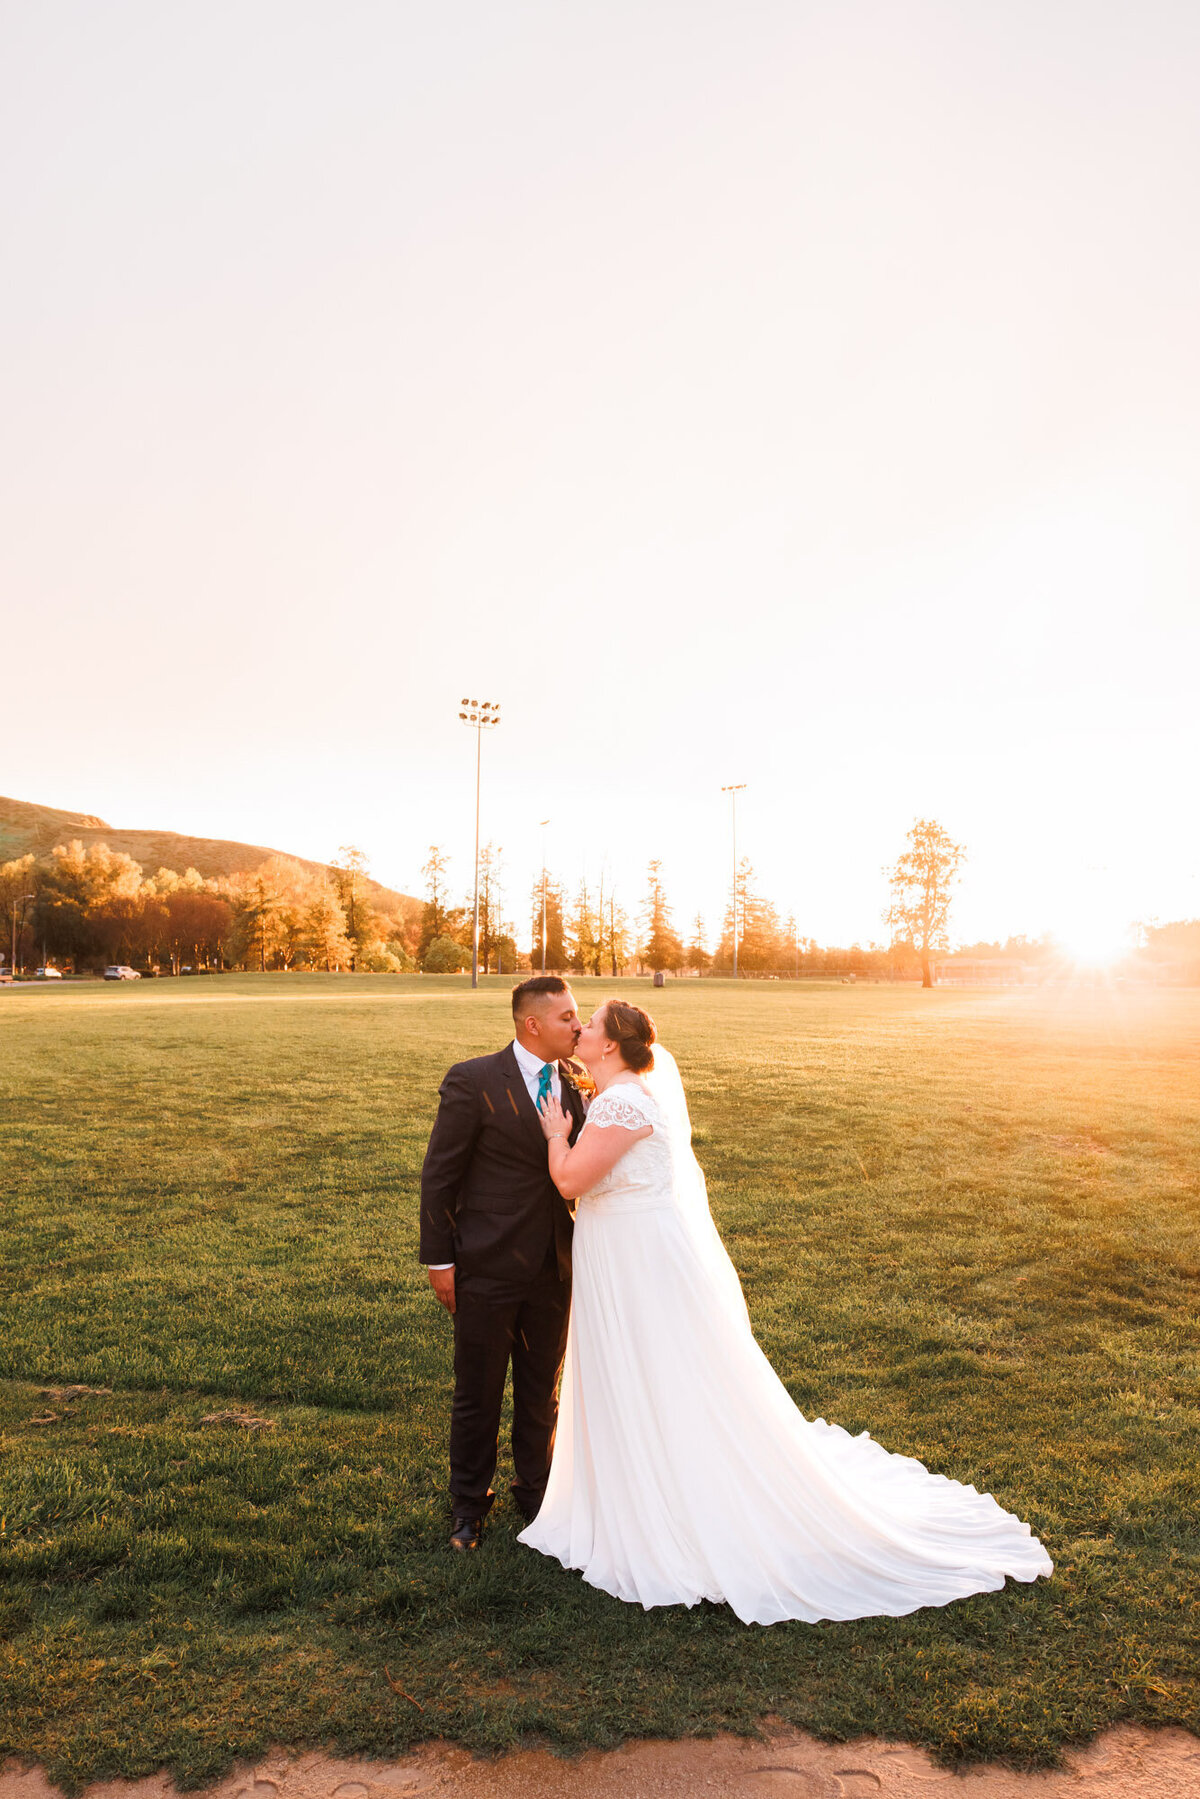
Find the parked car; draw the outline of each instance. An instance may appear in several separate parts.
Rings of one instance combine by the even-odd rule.
[[[103,979],[108,980],[134,980],[142,978],[139,973],[127,965],[113,965],[105,968]]]
[[[63,979],[61,971],[52,966],[46,965],[37,969],[35,978],[42,979]]]

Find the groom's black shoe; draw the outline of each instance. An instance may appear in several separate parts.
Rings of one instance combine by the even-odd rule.
[[[453,1550],[461,1552],[477,1549],[480,1543],[482,1528],[482,1519],[463,1516],[454,1516],[452,1523],[452,1530],[449,1541]]]

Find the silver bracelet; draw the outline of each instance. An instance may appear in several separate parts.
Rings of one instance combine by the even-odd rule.
[[[552,1133],[547,1135],[547,1141],[552,1141],[563,1137],[567,1134],[560,1132],[558,1133]]]

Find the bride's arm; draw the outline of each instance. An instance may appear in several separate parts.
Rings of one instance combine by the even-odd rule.
[[[564,1199],[573,1200],[589,1190],[610,1171],[634,1143],[651,1135],[653,1127],[648,1124],[636,1129],[614,1124],[584,1132],[573,1146],[569,1146],[567,1139],[572,1122],[552,1096],[548,1096],[540,1113],[543,1131],[547,1138],[550,1176]]]

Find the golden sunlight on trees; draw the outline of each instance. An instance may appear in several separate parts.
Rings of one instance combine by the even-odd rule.
[[[712,962],[713,972],[730,973],[733,965],[734,907],[736,903],[739,933],[739,969],[748,975],[786,972],[792,952],[791,936],[781,925],[775,905],[757,892],[753,867],[744,857],[738,867],[734,893],[726,910],[720,943]]]
[[[517,960],[516,946],[511,933],[503,918],[503,864],[501,858],[501,847],[490,842],[480,850],[479,867],[479,950],[483,974],[491,973],[494,963],[496,972],[515,972]]]
[[[686,951],[686,964],[696,970],[697,974],[703,975],[711,966],[713,958],[707,949],[707,934],[703,917],[698,913],[693,922],[690,942]]]
[[[686,965],[686,956],[682,942],[672,923],[672,910],[666,898],[661,862],[652,860],[648,866],[647,887],[642,909],[643,937],[641,960],[653,971],[679,971]]]
[[[350,934],[350,920],[332,889],[327,887],[313,895],[302,916],[300,943],[307,952],[309,965],[330,972],[348,966],[353,970],[355,965],[356,945]]]
[[[461,942],[461,936],[466,920],[466,908],[451,908],[448,903],[449,884],[448,879],[449,856],[437,846],[431,844],[427,860],[422,870],[426,885],[426,900],[422,916],[416,955],[419,964],[423,969],[434,941],[442,939],[452,942]]]
[[[562,884],[547,874],[545,881],[545,924],[546,930],[545,963],[546,971],[562,973],[570,970],[571,958],[567,947],[564,920],[564,898]],[[543,884],[540,876],[535,880],[531,893],[531,941],[530,964],[534,971],[540,972],[542,959]]]
[[[625,966],[630,958],[630,928],[626,912],[616,899],[615,889],[610,885],[603,912],[603,941],[602,948],[603,970],[615,978]]]
[[[570,941],[570,965],[573,972],[598,976],[603,972],[604,934],[603,916],[604,896],[602,879],[597,888],[590,888],[586,876],[580,882],[567,924]]]
[[[949,947],[948,922],[952,889],[965,855],[963,847],[954,843],[936,820],[916,820],[907,837],[908,847],[888,873],[892,899],[886,916],[895,940],[913,946],[920,959],[923,987],[932,987],[931,955]]]
[[[371,913],[366,901],[362,883],[368,868],[367,858],[361,850],[351,845],[344,845],[339,848],[338,857],[331,865],[344,922],[343,929],[349,956],[349,965],[352,972],[357,969],[359,958],[367,953],[373,937]]]
[[[358,851],[344,851],[342,863],[328,872],[276,855],[253,871],[205,879],[193,867],[180,871],[161,867],[149,878],[135,860],[101,842],[71,841],[38,858],[31,854],[0,866],[0,921],[17,940],[17,965],[26,967],[35,953],[57,968],[83,972],[121,961],[154,974],[239,966],[263,970],[360,968],[398,972],[413,965],[414,924],[399,896],[389,896],[401,911],[376,911],[371,904],[365,860]]]
[[[328,868],[273,854],[252,870],[206,877],[191,867],[146,875],[138,861],[103,842],[72,840],[42,855],[30,852],[0,864],[0,973],[29,972],[42,961],[69,973],[94,971],[121,961],[147,973],[176,974],[213,969],[382,973],[455,973],[471,966],[472,906],[456,902],[449,856],[436,845],[428,848],[423,904],[390,891],[371,879],[363,851],[346,845]],[[748,979],[934,980],[934,959],[948,947],[951,898],[965,855],[935,820],[916,820],[897,863],[884,871],[890,884],[890,943],[823,948],[759,891],[752,865],[743,858],[736,879],[740,974]],[[594,878],[582,877],[568,901],[562,880],[546,877],[547,969],[560,974],[617,979],[661,970],[680,975],[726,976],[732,972],[733,910],[728,906],[715,950],[699,916],[685,934],[677,931],[663,864],[654,860],[634,922],[621,903],[607,864]],[[530,889],[530,936],[520,943],[505,914],[500,846],[489,843],[480,852],[480,958],[483,972],[515,977],[541,966],[542,880]],[[1143,945],[1122,963],[1121,976],[1177,984],[1200,982],[1200,920],[1139,925]],[[960,947],[960,960],[1018,959],[1054,979],[1072,965],[1059,945],[1015,939]]]

